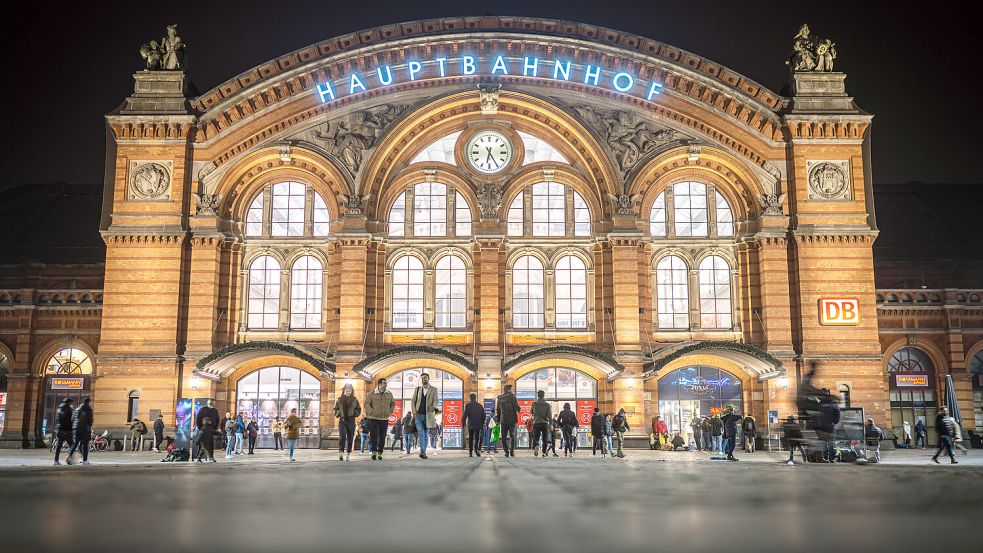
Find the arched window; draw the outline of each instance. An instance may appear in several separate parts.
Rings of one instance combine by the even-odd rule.
[[[398,237],[405,236],[405,220],[406,198],[406,193],[402,192],[397,198],[393,204],[389,213],[388,232],[389,236]]]
[[[911,372],[926,373],[934,370],[934,366],[931,360],[926,353],[917,348],[911,347],[905,347],[896,352],[889,361],[887,369],[891,372]]]
[[[457,131],[441,138],[435,141],[422,150],[411,160],[410,164],[428,162],[440,162],[452,165],[456,165],[454,153],[454,148],[457,141],[463,131]]]
[[[45,374],[60,374],[83,375],[92,373],[92,363],[88,356],[81,350],[74,348],[65,348],[54,354],[48,361],[45,368]]]
[[[893,354],[888,363],[888,372],[894,374],[888,374],[892,424],[896,428],[901,428],[906,421],[913,429],[920,419],[926,426],[928,443],[937,443],[938,437],[935,432],[934,421],[937,414],[938,403],[935,392],[935,372],[934,365],[927,353],[917,347],[904,347]]]
[[[658,326],[662,328],[672,328],[683,329],[689,327],[688,275],[688,269],[685,262],[679,256],[666,256],[657,263],[656,277]]]
[[[440,328],[462,328],[466,326],[467,297],[467,274],[464,262],[458,256],[448,255],[439,260],[436,267],[435,304],[435,327]]]
[[[665,203],[665,192],[663,191],[656,199],[651,209],[650,216],[650,235],[658,237],[662,237],[666,236],[667,227]]]
[[[244,234],[248,237],[272,236],[281,237],[327,236],[329,229],[329,212],[323,197],[317,192],[309,189],[305,183],[288,181],[273,184],[268,190],[261,193],[255,197],[246,212]],[[312,196],[312,205],[308,216],[307,198],[308,191]],[[265,209],[266,194],[270,194],[270,210]]]
[[[510,205],[507,216],[508,224],[508,236],[522,236],[523,232],[524,206],[523,193],[519,192],[515,197]]]
[[[983,432],[983,350],[980,350],[973,358],[970,365],[973,381],[973,406],[975,426],[975,431],[979,433]]]
[[[720,256],[708,256],[700,263],[699,272],[701,328],[732,328],[730,269],[728,262]]]
[[[272,205],[271,236],[304,236],[304,226],[306,187],[303,183],[295,182],[283,182],[272,185]]]
[[[249,270],[248,315],[248,328],[253,329],[276,329],[279,325],[280,275],[280,264],[271,256],[262,256],[255,259],[251,264]]]
[[[247,211],[246,224],[245,232],[246,236],[261,236],[263,227],[263,210],[264,194],[259,194],[253,201]]]
[[[673,185],[675,235],[680,237],[699,236],[707,236],[708,217],[707,208],[707,190],[705,184],[697,182],[680,182]]]
[[[292,266],[291,283],[291,328],[300,329],[316,329],[321,327],[323,268],[321,263],[315,256],[304,256],[297,259]]]
[[[319,193],[315,192],[313,194],[314,199],[313,212],[313,236],[327,236],[329,229],[329,213],[324,200]]]
[[[720,193],[715,191],[715,203],[716,227],[717,235],[721,237],[729,237],[734,235],[734,224],[733,215],[730,207],[724,197]]]
[[[463,195],[456,191],[455,200],[455,232],[457,236],[470,236],[472,231],[472,216],[470,208]]]
[[[559,260],[554,271],[556,295],[556,328],[587,328],[587,274],[585,264],[578,256],[565,256]]]
[[[133,390],[128,395],[128,406],[127,410],[128,416],[127,421],[132,421],[138,417],[140,392]]]
[[[445,236],[447,232],[447,186],[441,183],[431,182],[416,184],[414,191],[414,236]]]
[[[544,271],[542,263],[534,256],[523,256],[518,259],[512,269],[513,286],[512,290],[513,328],[541,328],[545,326],[544,307]]]
[[[585,201],[579,193],[573,191],[574,233],[575,236],[590,236],[590,215],[589,210]]]
[[[564,155],[557,150],[549,143],[533,135],[520,131],[516,131],[522,141],[524,147],[525,153],[523,160],[523,166],[533,163],[540,162],[556,162],[570,164]]]
[[[559,183],[551,182],[535,183],[532,188],[532,230],[533,236],[565,236],[565,186]]]
[[[392,328],[422,328],[423,324],[424,298],[424,270],[421,261],[414,256],[406,255],[399,258],[394,265],[392,272]]]

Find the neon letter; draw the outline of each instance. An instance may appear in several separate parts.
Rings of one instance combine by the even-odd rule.
[[[591,65],[587,65],[585,70],[584,83],[589,85],[589,81],[593,80],[593,85],[596,86],[598,85],[598,81],[600,74],[600,67],[594,67]]]
[[[350,79],[350,94],[354,94],[356,88],[361,88],[363,92],[367,90],[365,85],[360,78],[357,73],[352,73]]]
[[[377,68],[377,72],[379,80],[382,85],[388,85],[392,84],[393,80],[392,72],[390,66],[387,65],[382,67]],[[383,67],[386,72],[386,77],[383,76]]]
[[[416,61],[408,61],[408,68],[409,76],[410,80],[415,80],[418,73],[422,70],[422,66],[420,62]]]
[[[570,68],[570,62],[566,62],[565,66],[561,65],[560,61],[556,60],[555,63],[553,73],[553,79],[558,79],[558,74],[563,73],[563,80],[569,80]]]
[[[434,59],[438,63],[439,67],[439,72],[441,77],[445,77],[445,63],[447,59],[446,57],[439,57]]]
[[[651,100],[653,96],[661,94],[661,90],[660,89],[664,86],[660,83],[652,80],[647,96],[646,100]]]
[[[475,59],[472,55],[465,55],[462,57],[463,73],[465,75],[471,75],[476,72]]]
[[[503,74],[508,75],[508,71],[504,59],[502,55],[498,55],[495,60],[491,73],[493,75],[500,70]]]
[[[617,91],[622,92],[627,92],[631,90],[634,86],[634,82],[633,78],[630,74],[623,72],[619,72],[614,75],[612,79],[612,85]],[[619,80],[627,80],[627,84],[624,86],[619,86]]]
[[[328,101],[328,97],[331,100],[335,100],[336,98],[333,90],[329,82],[325,82],[316,85],[315,89],[319,96],[321,102],[324,103]]]
[[[537,77],[538,71],[539,58],[533,58],[525,57],[523,67],[523,76],[528,76]],[[531,76],[529,73],[531,70]]]

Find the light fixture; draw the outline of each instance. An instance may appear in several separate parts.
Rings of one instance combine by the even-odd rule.
[[[200,378],[194,375],[191,379],[191,388],[194,390],[198,390],[201,386],[202,382]]]
[[[778,379],[778,386],[782,389],[786,390],[789,388],[789,384],[790,382],[788,377],[787,376],[783,376]]]

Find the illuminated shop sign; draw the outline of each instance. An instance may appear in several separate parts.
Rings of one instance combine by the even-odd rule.
[[[57,377],[51,379],[51,390],[79,390],[83,389],[84,378],[77,378]]]
[[[322,103],[328,103],[343,97],[403,83],[437,78],[483,76],[493,77],[517,76],[544,80],[573,82],[638,96],[650,101],[661,93],[664,84],[656,80],[642,82],[634,75],[626,71],[606,71],[599,66],[588,64],[575,64],[569,60],[541,59],[537,57],[508,57],[501,55],[486,58],[465,54],[458,57],[435,57],[424,60],[411,60],[399,65],[381,65],[372,70],[361,72],[355,71],[340,79],[316,83],[313,88],[315,94]]]
[[[895,383],[897,387],[929,387],[929,376],[926,374],[895,374]]]
[[[696,396],[703,396],[714,395],[720,388],[728,383],[729,379],[725,377],[719,379],[713,380],[700,376],[690,378],[688,377],[680,377],[678,383],[686,391]]]
[[[859,303],[859,298],[828,297],[830,298],[820,298],[819,303],[819,321],[822,326],[856,326],[860,324]]]

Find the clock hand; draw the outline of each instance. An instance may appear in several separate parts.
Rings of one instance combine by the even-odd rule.
[[[492,154],[492,152],[491,148],[486,148],[487,153],[487,157],[486,159],[492,163],[497,169],[498,165]]]

